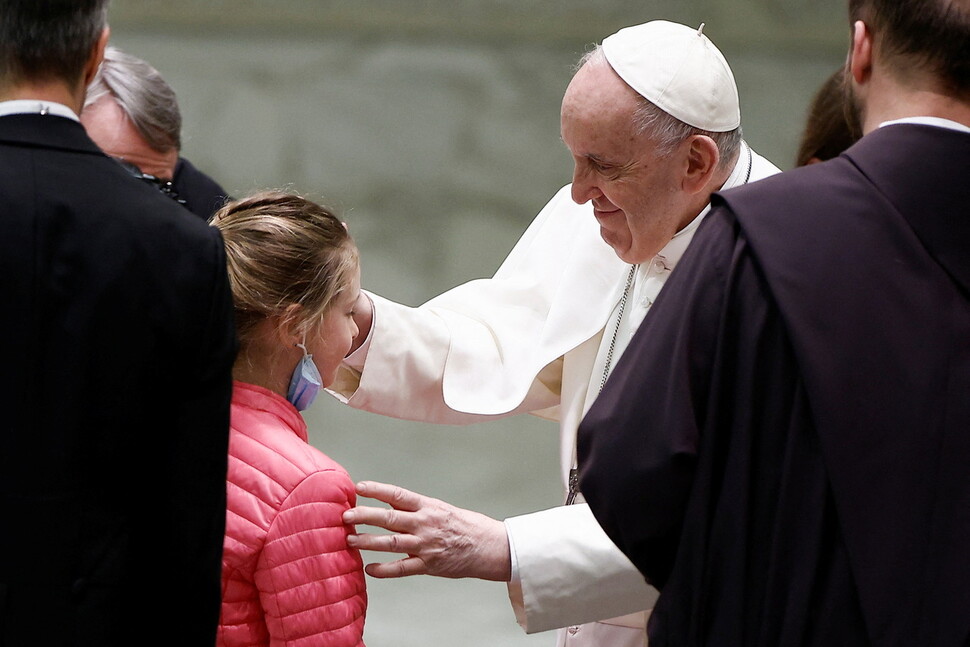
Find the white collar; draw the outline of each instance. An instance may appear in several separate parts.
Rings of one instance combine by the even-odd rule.
[[[742,140],[741,142],[739,155],[734,168],[722,187],[717,191],[722,191],[745,184],[750,180],[753,163],[753,152],[746,142]]]
[[[926,116],[913,116],[884,122],[879,125],[880,128],[887,126],[899,124],[910,124],[925,125],[949,129],[967,133],[970,133],[970,127],[955,121],[942,118]]]
[[[65,105],[56,102],[35,100],[12,100],[0,102],[0,117],[18,114],[28,114],[51,115],[67,118],[75,121],[79,121],[77,114],[70,108]]]
[[[693,233],[710,210],[710,202],[704,208],[694,219],[678,232],[674,236],[657,255],[668,269],[673,270],[691,241]],[[731,173],[719,191],[736,187],[746,183],[750,180],[751,170],[753,163],[753,153],[746,142],[742,141],[738,159]]]

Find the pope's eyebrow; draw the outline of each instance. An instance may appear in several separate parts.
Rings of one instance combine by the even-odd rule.
[[[636,166],[636,160],[632,160],[629,162],[624,164],[617,162],[604,159],[595,154],[587,154],[585,158],[602,169],[607,169],[616,174],[623,174],[629,172],[632,168]]]
[[[601,166],[617,166],[617,164],[611,161],[605,159],[595,154],[586,154],[585,158]]]

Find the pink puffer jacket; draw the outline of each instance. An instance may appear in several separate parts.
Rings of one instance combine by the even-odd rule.
[[[258,386],[235,381],[232,399],[227,498],[228,506],[222,573],[223,600],[217,646],[361,647],[367,598],[360,554],[346,545],[346,534],[353,529],[343,525],[340,515],[355,503],[354,485],[342,467],[307,443],[307,427],[301,415],[285,398]]]

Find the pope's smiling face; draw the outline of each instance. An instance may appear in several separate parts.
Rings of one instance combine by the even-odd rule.
[[[683,223],[689,198],[681,189],[682,171],[687,167],[687,160],[680,146],[670,153],[661,155],[647,134],[636,134],[632,116],[639,103],[638,95],[616,74],[605,60],[593,59],[577,72],[566,91],[561,110],[561,135],[574,160],[572,199],[579,204],[591,201],[602,237],[626,263],[647,262],[666,245]]]

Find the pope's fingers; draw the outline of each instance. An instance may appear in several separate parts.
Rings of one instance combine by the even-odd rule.
[[[403,577],[414,575],[421,575],[428,574],[427,566],[423,560],[417,557],[409,557],[407,558],[385,563],[376,563],[368,564],[365,568],[365,572],[370,576],[381,579]]]
[[[373,526],[396,532],[412,532],[416,526],[416,522],[413,518],[413,513],[390,509],[364,506],[358,506],[345,511],[342,516],[342,520],[345,524],[352,525],[359,524]]]
[[[364,533],[347,535],[347,542],[348,546],[362,550],[396,553],[403,553],[411,555],[419,553],[422,547],[420,539],[412,535],[402,534],[373,534]]]
[[[377,482],[364,481],[357,484],[356,490],[359,495],[381,501],[390,505],[396,509],[411,512],[419,510],[425,501],[426,497],[399,486]]]

